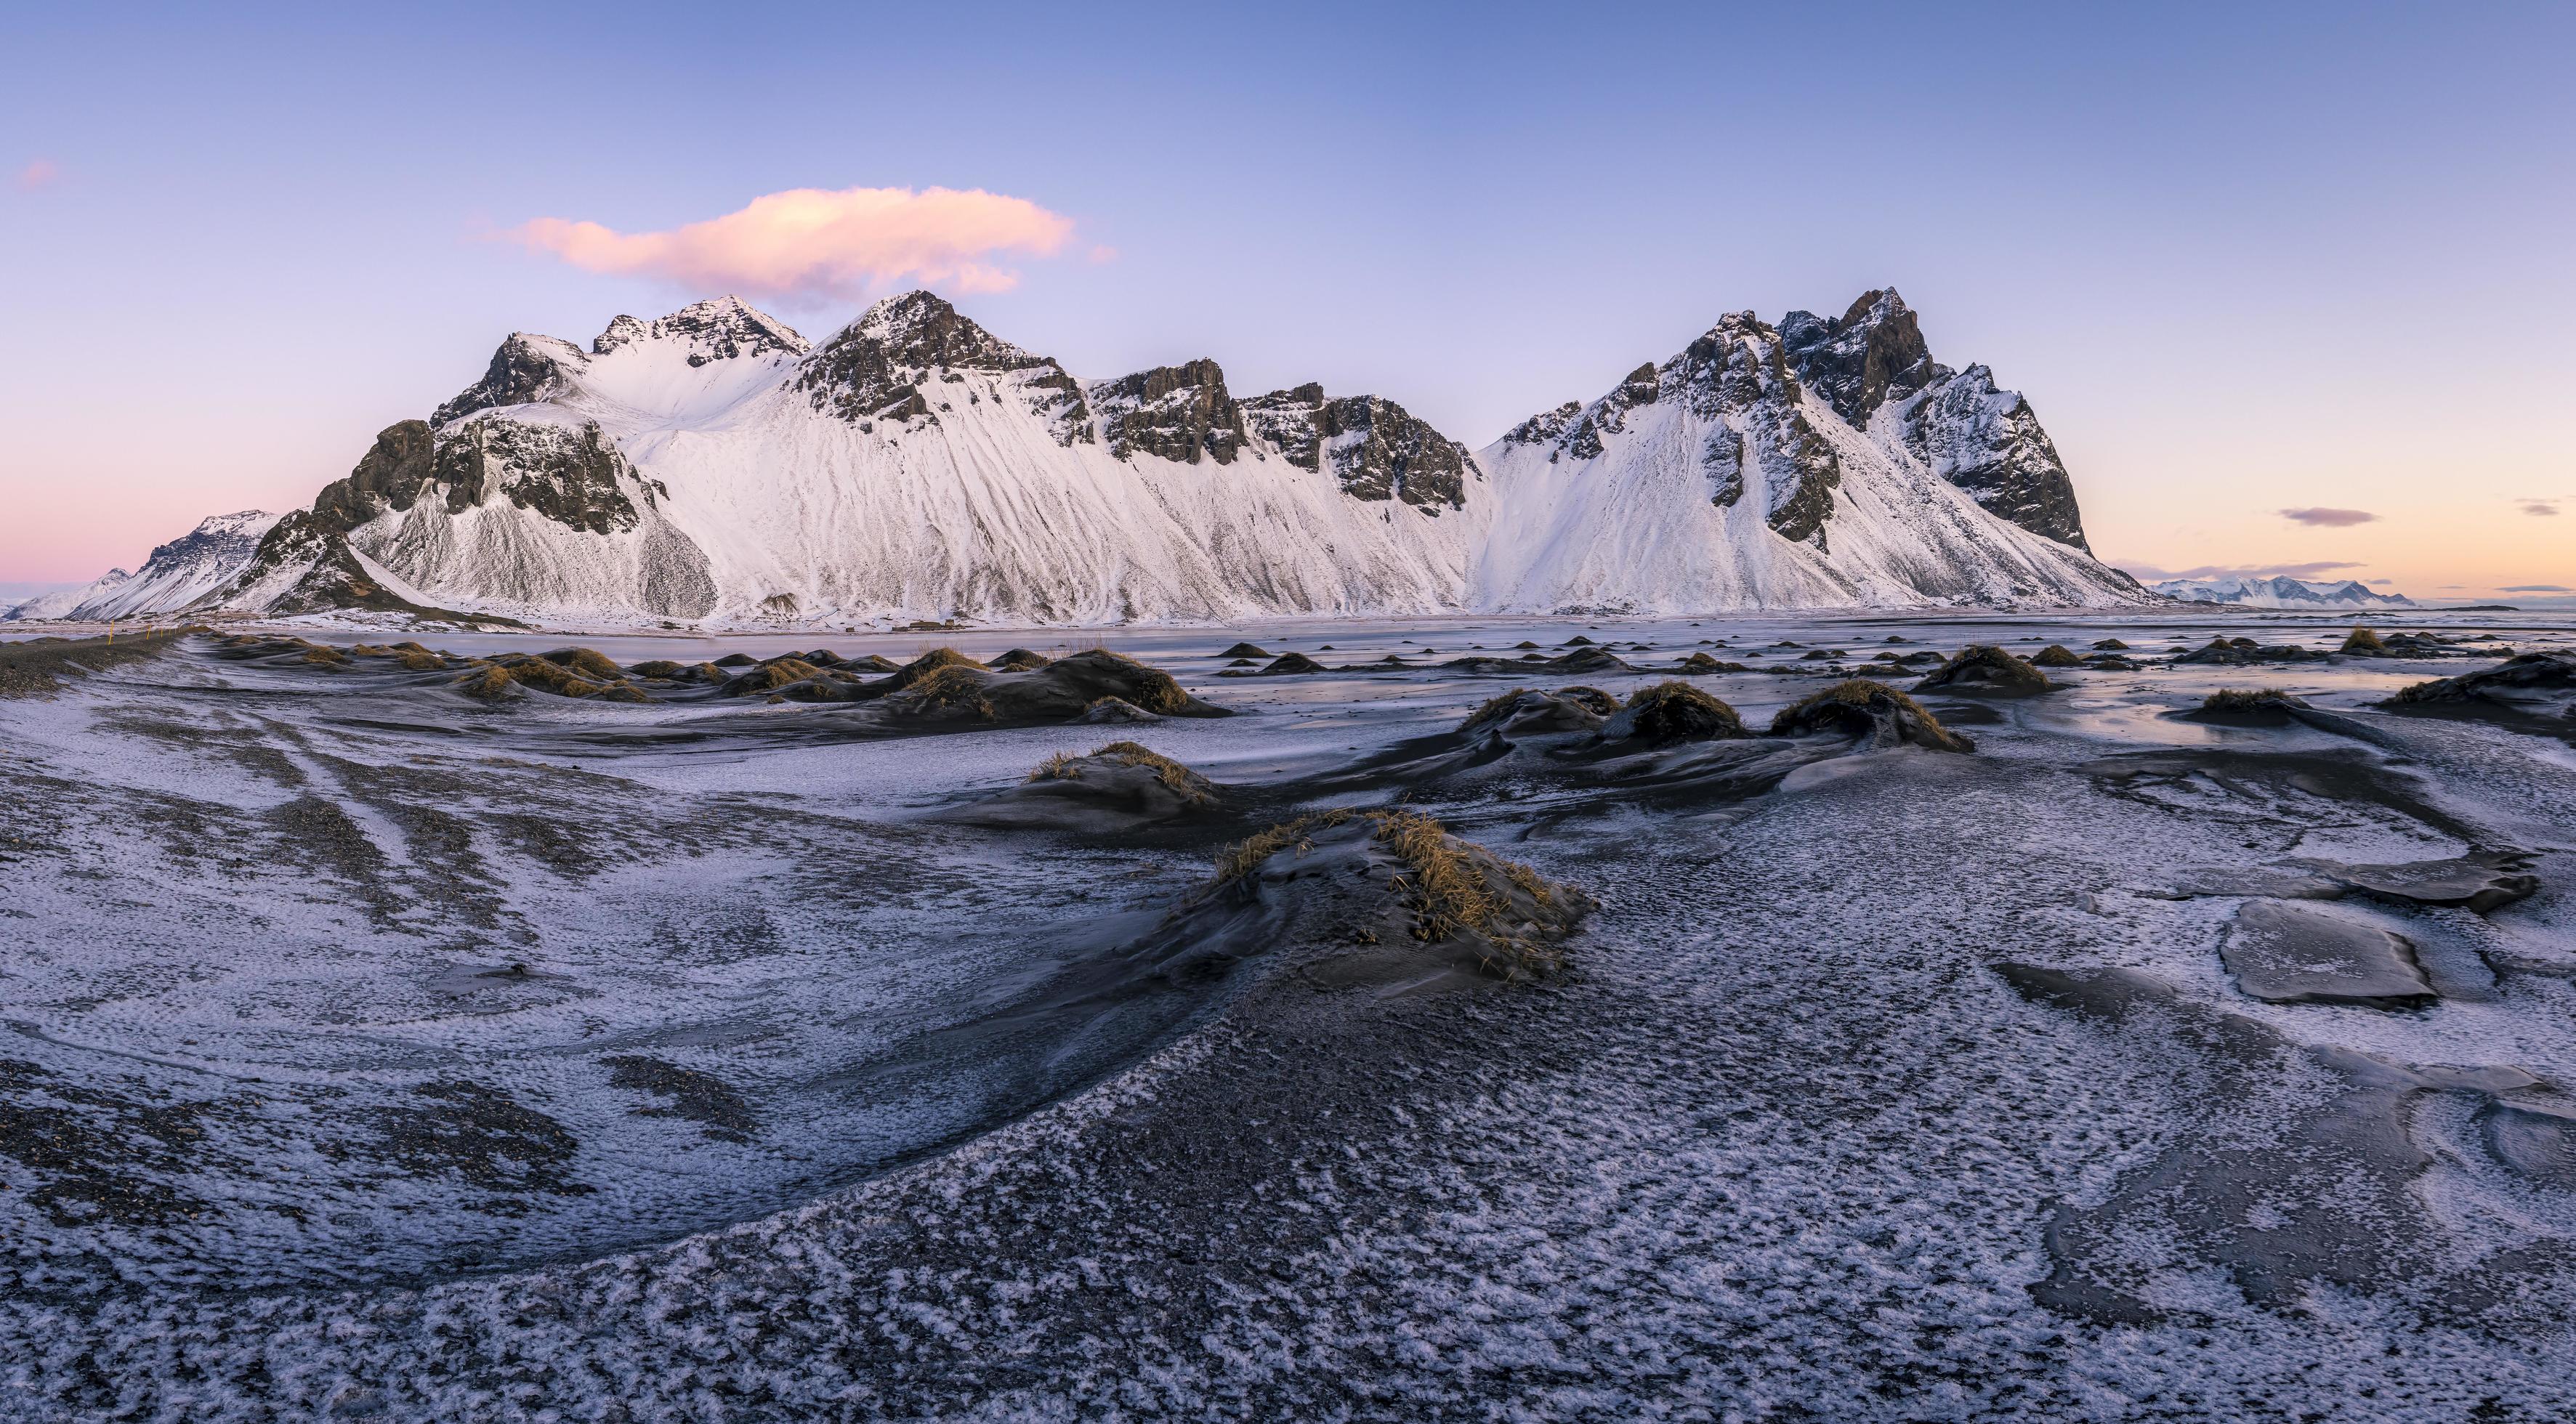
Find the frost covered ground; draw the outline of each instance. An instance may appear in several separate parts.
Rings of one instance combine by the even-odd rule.
[[[2302,619],[2187,614],[2060,621],[1990,618],[1277,625],[1101,634],[1239,717],[849,740],[833,706],[473,704],[429,678],[227,664],[199,644],[0,706],[0,1418],[324,1418],[2567,1418],[2576,1404],[2576,744],[2523,729],[2378,711],[2390,689],[2494,658],[2175,667],[2164,652],[2226,634],[2331,648],[2345,629]],[[1101,988],[1092,970],[1206,876],[1210,847],[1186,835],[1058,836],[958,826],[942,812],[1119,735],[1213,776],[1246,815],[1398,798],[1600,900],[1562,978],[1489,992],[1405,995],[1335,986],[1249,958],[1227,975]],[[1220,678],[1237,637],[1338,665],[1557,646],[1580,633],[1645,669],[1700,650],[1765,669],[1694,678],[1755,723],[1878,652],[2127,640],[2144,668],[2060,671],[2061,691],[2022,700],[1925,696],[1978,750],[1817,753],[1773,785],[1591,781],[1513,759],[1407,785],[1343,773],[1515,686],[1585,682],[1622,696],[1660,673],[1530,679],[1411,672]],[[2427,992],[2404,1007],[2255,998],[2236,919],[2253,904],[2402,936]],[[2537,893],[2482,910],[2347,889],[2358,868],[2453,858],[2514,851]],[[2176,720],[2215,687],[2288,687],[2327,717],[2243,727]],[[2401,625],[2496,633],[2519,649],[2576,644],[2563,619],[2425,614]],[[822,639],[844,654],[1052,647],[1061,634]],[[790,640],[586,640],[620,661],[786,651]]]

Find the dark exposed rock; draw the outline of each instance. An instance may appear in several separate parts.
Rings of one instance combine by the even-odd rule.
[[[1569,401],[1559,407],[1529,418],[1509,431],[1504,438],[1506,442],[1517,444],[1561,444],[1580,416],[1583,409],[1581,402]]]
[[[594,421],[575,428],[488,417],[461,424],[436,451],[436,478],[447,487],[447,508],[456,513],[504,495],[515,505],[572,528],[600,535],[633,529],[639,521],[636,498],[651,502],[654,489],[633,472],[622,453]]]
[[[1176,367],[1159,367],[1093,385],[1089,394],[1110,450],[1122,460],[1141,453],[1193,465],[1203,457],[1221,465],[1230,463],[1242,453],[1247,437],[1242,406],[1228,394],[1221,369],[1213,360],[1201,359]]]
[[[1461,508],[1475,463],[1463,445],[1449,439],[1396,404],[1371,395],[1327,399],[1321,386],[1313,383],[1242,402],[1242,416],[1250,432],[1275,445],[1290,462],[1319,473],[1328,459],[1345,492],[1362,500],[1398,499],[1426,509]]]
[[[933,375],[988,378],[1014,392],[1030,410],[1047,418],[1058,442],[1066,446],[1093,441],[1089,408],[1078,384],[1054,361],[998,340],[938,297],[918,291],[881,301],[808,358],[793,387],[808,394],[814,408],[855,424],[936,419],[924,386],[950,383]]]
[[[797,332],[729,295],[692,304],[668,316],[647,323],[625,314],[614,318],[592,345],[592,355],[604,355],[637,341],[657,339],[683,341],[690,349],[686,361],[694,369],[715,361],[767,355],[805,355],[811,347]]]
[[[407,510],[431,480],[435,442],[429,424],[409,419],[383,429],[350,475],[323,488],[311,507],[312,516],[324,525],[346,532],[389,510]]]
[[[482,410],[541,401],[560,393],[567,383],[567,370],[578,370],[586,361],[580,349],[554,338],[515,332],[500,345],[482,378],[435,411],[430,424],[442,428],[456,419]]]
[[[1827,321],[1805,312],[1791,312],[1780,327],[1783,344],[1801,379],[1816,390],[1847,421],[1864,428],[1881,404],[1910,396],[1947,374],[1932,361],[1913,312],[1893,289],[1867,291],[1855,300],[1840,319]]]
[[[1905,413],[1905,444],[1938,475],[1964,490],[1990,513],[2041,535],[2089,551],[2072,482],[2059,455],[2026,399],[2016,392],[1997,390],[1987,366],[1973,365],[1920,398]]]
[[[1251,642],[1239,641],[1216,656],[1232,659],[1266,658],[1274,656],[1266,650]]]

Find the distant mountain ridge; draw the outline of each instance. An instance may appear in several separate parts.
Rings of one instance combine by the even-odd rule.
[[[2153,592],[2185,601],[2278,609],[2321,608],[2417,608],[2415,601],[2401,594],[2380,594],[2354,579],[2335,583],[2315,583],[2287,576],[2239,577],[2205,580],[2168,580],[2151,585]]]
[[[1535,416],[1483,451],[1472,451],[1379,394],[1330,395],[1313,383],[1244,399],[1206,358],[1094,381],[995,336],[926,291],[886,298],[820,344],[730,296],[650,320],[618,316],[588,346],[521,332],[503,341],[480,376],[429,414],[387,427],[348,475],[287,516],[228,516],[159,551],[137,576],[22,607],[13,617],[222,610],[281,616],[331,611],[470,612],[545,622],[793,625],[934,618],[1064,624],[1472,611],[1710,611],[1742,607],[2126,604],[2148,595],[2087,551],[2070,479],[2027,403],[1977,365],[1956,372],[1931,360],[1913,314],[1893,291],[1870,291],[1834,321],[1795,311],[1776,326],[1733,315],[1667,363],[1641,366],[1607,396]]]

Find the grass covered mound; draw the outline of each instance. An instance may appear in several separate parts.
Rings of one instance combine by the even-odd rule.
[[[2365,626],[2355,626],[2339,649],[2342,654],[2360,656],[2385,656],[2388,651],[2388,645],[2377,632]]]
[[[1508,983],[1559,973],[1567,964],[1562,944],[1593,904],[1589,897],[1451,834],[1435,819],[1413,812],[1332,810],[1277,824],[1220,853],[1209,889],[1179,909],[1165,929],[1189,930],[1195,912],[1238,910],[1256,904],[1292,920],[1292,934],[1261,933],[1263,941],[1308,936],[1340,944],[1344,954],[1377,960],[1376,969],[1393,977],[1417,976],[1422,955]]]
[[[2065,646],[2052,644],[2046,647],[2029,660],[2033,666],[2040,668],[2069,668],[2083,666],[2085,661]]]
[[[1913,691],[1939,690],[2009,696],[2034,695],[2052,690],[2053,685],[2043,672],[2025,660],[1994,644],[1969,645],[1922,678]]]
[[[2285,689],[2276,687],[2220,688],[2208,694],[2197,707],[2171,714],[2180,720],[2221,725],[2246,726],[2282,726],[2295,719],[2294,714],[2308,709],[2310,704]]]
[[[1185,765],[1132,741],[1121,740],[1103,745],[1083,757],[1060,752],[1040,764],[1026,779],[1030,781],[1083,781],[1086,771],[1096,774],[1105,769],[1141,769],[1188,802],[1207,803],[1215,801],[1214,783]]]
[[[2250,638],[2228,638],[2216,635],[2208,645],[2176,655],[2174,661],[2179,664],[2235,666],[2262,663],[2320,661],[2330,656],[2323,652],[2291,645],[2263,645]]]
[[[1239,641],[1216,656],[1229,659],[1253,659],[1273,657],[1268,651],[1249,641]]]
[[[1508,735],[1539,735],[1590,730],[1600,726],[1607,711],[1601,704],[1610,703],[1606,695],[1589,688],[1565,688],[1552,693],[1535,688],[1517,688],[1498,695],[1477,707],[1457,729],[1464,735],[1490,730]]]
[[[542,655],[545,659],[592,681],[604,683],[621,680],[626,676],[624,669],[603,654],[585,647],[571,647],[551,651]]]
[[[1321,663],[1302,653],[1290,652],[1281,655],[1273,661],[1250,675],[1265,676],[1303,675],[1321,673],[1327,670]]]
[[[721,695],[731,697],[754,696],[782,691],[793,685],[825,677],[824,670],[801,658],[790,656],[755,664],[743,672],[726,680],[719,689]]]
[[[1657,744],[1673,742],[1744,738],[1752,735],[1732,706],[1680,680],[1668,680],[1634,691],[1625,706],[1605,723],[1600,734],[1605,741],[1638,741]]]
[[[2494,668],[2407,686],[2381,705],[2393,708],[2422,708],[2489,702],[2515,704],[2535,702],[2551,694],[2576,690],[2576,654],[2557,652],[2535,652],[2515,656]]]
[[[2115,637],[2094,641],[2090,646],[2094,652],[2124,652],[2130,650],[2131,645]]]
[[[610,663],[611,678],[593,679],[551,658],[522,654],[503,654],[472,663],[471,670],[454,684],[458,691],[481,700],[500,701],[521,688],[567,698],[639,703],[652,700]]]
[[[1213,812],[1219,806],[1219,788],[1207,777],[1138,743],[1124,740],[1106,743],[1086,754],[1059,753],[1045,759],[1018,785],[969,804],[938,813],[937,819],[1002,829],[1114,834]]]
[[[185,634],[203,630],[187,628],[75,640],[53,638],[0,642],[0,696],[34,696],[58,690],[66,677],[85,676],[105,668],[156,657],[176,644]]]
[[[1069,655],[1027,672],[996,672],[962,659],[926,672],[905,685],[884,691],[880,705],[887,717],[901,721],[1008,723],[1068,722],[1083,717],[1104,700],[1114,698],[1155,716],[1220,717],[1228,713],[1188,694],[1166,673],[1104,648]]]
[[[892,676],[892,688],[898,689],[908,688],[917,682],[949,668],[988,670],[988,665],[969,656],[952,647],[943,646],[929,650],[898,669]]]
[[[993,660],[990,666],[996,670],[1009,671],[1029,671],[1048,666],[1052,659],[1026,648],[1012,648]]]
[[[2201,710],[2205,712],[2249,712],[2292,707],[2303,708],[2310,705],[2283,688],[2223,688],[2209,694],[2203,699]]]
[[[1748,670],[1744,664],[1718,659],[1705,652],[1694,651],[1678,663],[1675,670],[1685,675],[1702,675],[1731,672],[1742,672]]]
[[[1972,752],[1972,740],[1946,727],[1905,693],[1867,679],[1851,679],[1824,689],[1777,713],[1769,731],[1776,736],[1836,733],[1864,738],[1872,748],[1913,745],[1949,752]]]

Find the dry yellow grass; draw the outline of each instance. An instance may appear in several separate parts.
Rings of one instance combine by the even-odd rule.
[[[1313,833],[1360,818],[1370,822],[1373,836],[1402,866],[1388,883],[1412,914],[1415,940],[1436,943],[1470,931],[1492,946],[1479,962],[1483,971],[1511,981],[1562,968],[1563,956],[1535,922],[1514,929],[1504,923],[1509,897],[1495,890],[1483,866],[1436,819],[1417,812],[1397,809],[1378,811],[1333,810],[1306,815],[1272,827],[1223,852],[1218,859],[1215,883],[1222,886],[1256,874],[1264,863],[1283,850],[1311,848]],[[1557,898],[1541,876],[1525,865],[1491,856],[1501,875],[1542,910],[1553,908]]]
[[[2375,631],[2364,626],[2356,626],[2350,633],[2340,649],[2344,654],[2365,655],[2383,655],[2388,651],[2386,643]]]
[[[896,689],[907,688],[936,673],[953,668],[987,670],[987,665],[947,645],[926,650],[892,674]]]
[[[907,689],[915,704],[922,709],[964,713],[991,719],[997,714],[985,691],[984,677],[978,666],[969,666],[965,660],[938,668],[914,680]]]

